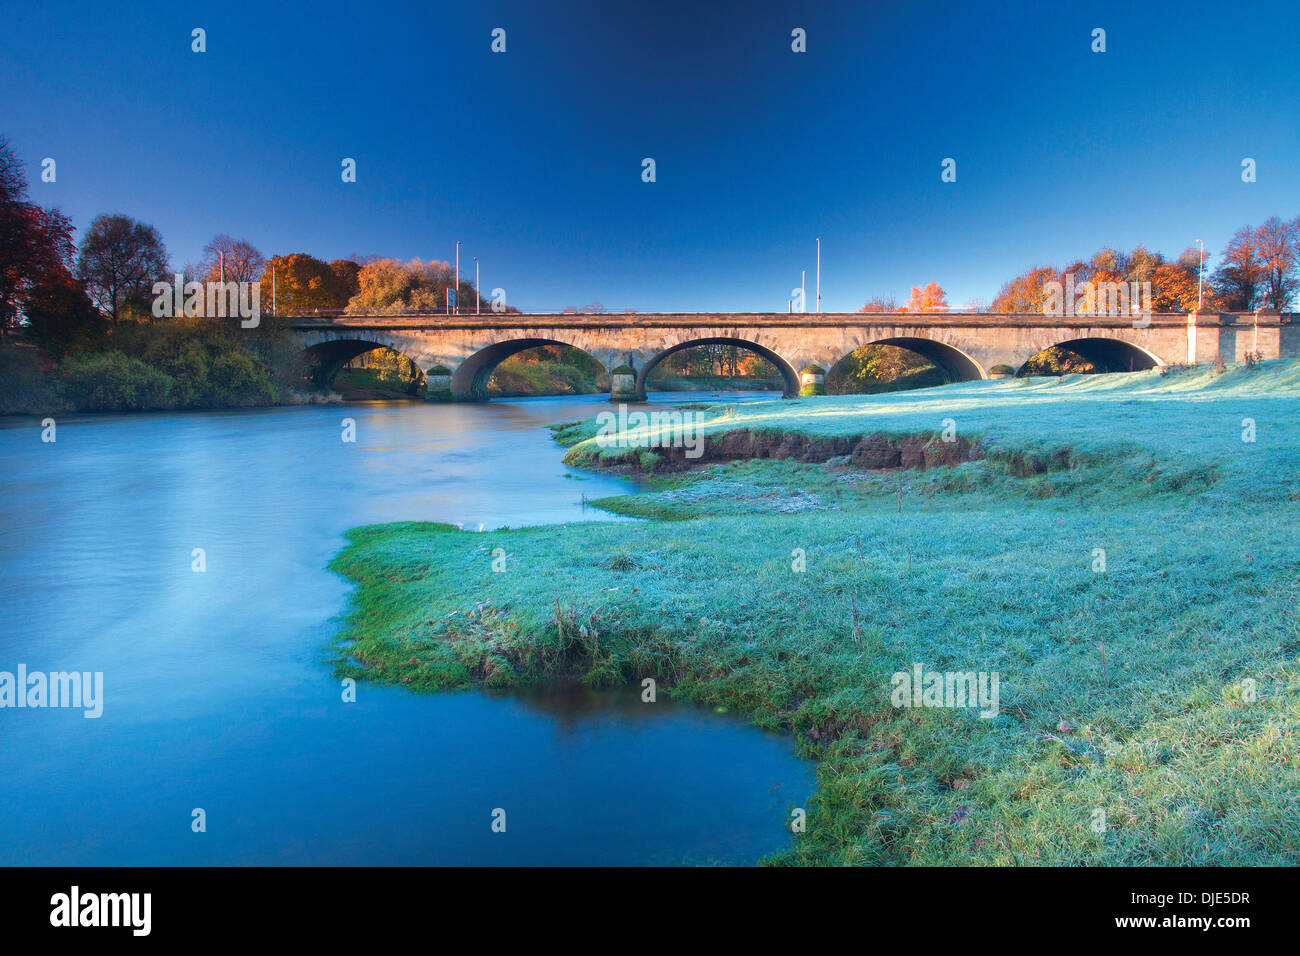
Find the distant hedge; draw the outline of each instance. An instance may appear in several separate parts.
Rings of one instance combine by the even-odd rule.
[[[6,347],[0,357],[0,383],[8,399],[0,404],[0,413],[42,413],[63,410],[90,411],[135,411],[262,406],[282,402],[286,389],[263,360],[223,328],[179,323],[141,324],[116,329],[90,348],[67,353],[58,364],[29,346]]]
[[[171,396],[175,383],[171,377],[138,359],[114,350],[106,352],[72,354],[65,358],[61,370],[65,396],[77,410],[115,411],[164,409],[171,406]]]

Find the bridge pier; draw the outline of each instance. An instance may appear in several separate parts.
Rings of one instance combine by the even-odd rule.
[[[434,366],[426,371],[426,395],[430,400],[445,401],[452,400],[452,372],[445,366],[440,364]]]
[[[802,369],[800,376],[801,387],[799,392],[799,396],[825,395],[825,371],[820,365],[812,364]]]
[[[644,401],[645,397],[638,389],[636,370],[626,363],[615,368],[609,373],[610,387],[610,402]]]

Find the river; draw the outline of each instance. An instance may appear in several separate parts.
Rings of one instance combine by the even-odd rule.
[[[0,419],[0,670],[103,672],[103,715],[94,720],[73,709],[0,709],[0,865],[470,864],[748,864],[789,844],[789,807],[804,805],[812,785],[811,764],[794,756],[790,740],[685,704],[642,705],[634,688],[597,694],[497,695],[474,691],[429,695],[362,683],[355,703],[345,703],[324,659],[350,586],[326,568],[350,526],[399,520],[447,520],[471,530],[582,520],[621,520],[584,505],[583,500],[628,491],[629,481],[568,469],[545,424],[595,415],[610,406],[594,396],[451,405],[384,403],[201,413],[74,416],[59,419],[54,443],[43,442],[36,419]],[[356,442],[341,441],[345,417],[355,420]],[[698,400],[698,395],[652,395],[655,402]],[[497,809],[505,810],[506,832],[491,829]],[[194,572],[194,549],[202,549],[206,571]]]

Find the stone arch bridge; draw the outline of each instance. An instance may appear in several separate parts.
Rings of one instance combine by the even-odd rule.
[[[1030,358],[1051,346],[1062,346],[1109,371],[1131,371],[1167,364],[1241,361],[1250,352],[1265,358],[1300,357],[1300,341],[1291,315],[1277,312],[1067,316],[949,312],[945,313],[670,313],[528,314],[520,313],[308,316],[284,319],[289,332],[309,361],[318,384],[327,385],[347,362],[366,351],[385,346],[406,355],[426,373],[430,391],[462,400],[486,400],[488,378],[499,363],[515,353],[541,345],[562,344],[584,350],[610,374],[612,399],[645,398],[647,376],[662,359],[681,349],[714,342],[737,345],[762,355],[780,371],[789,397],[858,348],[870,344],[896,345],[922,355],[957,380],[987,379],[998,365],[1019,371]]]

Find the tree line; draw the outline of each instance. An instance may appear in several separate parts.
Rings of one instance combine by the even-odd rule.
[[[218,234],[204,247],[202,261],[173,270],[162,236],[155,227],[119,213],[95,216],[77,244],[72,221],[57,208],[45,208],[31,201],[21,163],[6,139],[0,136],[0,337],[19,331],[57,355],[88,346],[126,324],[153,321],[154,284],[173,282],[178,273],[184,282],[257,282],[263,313],[298,314],[316,311],[391,312],[444,309],[451,289],[456,288],[461,311],[488,308],[471,283],[457,277],[451,263],[374,257],[324,261],[304,252],[266,257],[250,241]]]
[[[1228,241],[1214,270],[1204,270],[1201,250],[1192,245],[1172,260],[1141,245],[1129,253],[1107,247],[1085,260],[1077,260],[1061,269],[1039,265],[1005,283],[990,308],[995,312],[1040,312],[1048,297],[1048,283],[1063,282],[1072,273],[1075,283],[1150,283],[1153,312],[1194,312],[1199,308],[1229,312],[1262,309],[1288,311],[1300,286],[1300,216],[1287,223],[1274,215],[1258,227],[1242,226]],[[1211,259],[1211,251],[1205,250],[1204,261]]]
[[[1073,275],[1076,287],[1088,281],[1096,285],[1115,283],[1150,283],[1153,312],[1192,312],[1198,309],[1238,312],[1267,309],[1285,312],[1293,305],[1300,290],[1300,215],[1288,222],[1274,215],[1257,227],[1246,225],[1237,230],[1227,242],[1215,269],[1204,271],[1213,253],[1191,245],[1174,259],[1140,245],[1129,253],[1108,246],[1087,259],[1076,260],[1061,268],[1049,265],[1034,266],[1004,283],[988,309],[981,304],[972,305],[969,310],[1002,313],[1040,313],[1049,303],[1051,283],[1064,285],[1067,275]],[[900,308],[892,297],[875,297],[860,308],[859,312],[947,312],[945,292],[933,281],[922,288],[913,287],[908,301]]]

